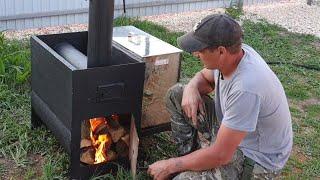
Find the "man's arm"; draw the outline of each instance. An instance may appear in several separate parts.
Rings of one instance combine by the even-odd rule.
[[[211,169],[229,163],[233,156],[238,146],[244,138],[246,136],[247,132],[240,131],[231,129],[227,127],[222,124],[217,135],[217,138],[214,144],[207,148],[201,149],[194,152],[185,156],[180,157],[176,158],[173,158],[174,165],[172,169],[174,171],[173,173],[182,171],[191,170],[197,171]]]
[[[204,105],[202,101],[201,95],[207,94],[213,91],[214,87],[214,83],[213,70],[205,69],[203,69],[195,75],[185,87],[184,89],[181,106],[183,110],[187,117],[191,118],[194,124],[196,125],[197,123],[197,115],[199,109],[202,114],[204,114]]]
[[[200,94],[202,95],[207,94],[213,91],[214,89],[214,83],[213,70],[211,70],[204,68],[193,77],[187,85],[187,87],[190,87],[197,88]]]
[[[150,166],[148,172],[150,174],[156,179],[164,179],[168,178],[172,174],[188,170],[198,171],[212,169],[228,163],[232,158],[238,146],[244,138],[246,136],[247,132],[240,131],[231,129],[227,127],[222,124],[217,135],[217,138],[214,144],[207,148],[197,150],[190,154],[181,157],[173,158],[166,160],[159,161],[151,165]]]

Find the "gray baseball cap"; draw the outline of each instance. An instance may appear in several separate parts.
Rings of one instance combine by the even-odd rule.
[[[227,15],[223,14],[213,14],[215,15],[210,15],[204,18],[192,28],[194,30],[182,36],[177,39],[178,46],[185,51],[190,53],[201,50],[208,47],[221,46],[229,47],[237,43],[241,40],[243,36],[243,32],[239,24],[233,19]]]

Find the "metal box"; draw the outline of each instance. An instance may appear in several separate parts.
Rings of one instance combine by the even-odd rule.
[[[31,117],[32,127],[37,127],[44,123],[53,133],[57,138],[60,143],[70,155],[70,179],[87,179],[95,174],[105,173],[107,169],[117,169],[116,165],[112,163],[89,165],[85,165],[80,162],[80,152],[81,126],[82,122],[95,117],[103,117],[114,114],[132,114],[134,121],[131,121],[131,129],[136,129],[139,134],[140,129],[141,109],[143,92],[145,68],[145,63],[138,57],[132,53],[113,44],[112,57],[108,66],[82,69],[76,68],[54,50],[55,45],[64,42],[68,42],[85,54],[87,54],[88,32],[77,32],[75,33],[70,33],[50,35],[34,36],[31,39],[32,65],[31,90]],[[132,166],[135,166],[138,144],[136,141],[132,157],[136,158],[131,160]],[[135,167],[131,169],[135,171]]]
[[[142,113],[141,127],[145,133],[155,133],[154,128],[159,129],[161,131],[170,128],[169,114],[165,105],[165,96],[169,88],[179,81],[180,63],[180,57],[182,50],[179,49],[147,33],[133,26],[122,26],[120,27],[114,27],[113,32],[113,42],[130,51],[143,59],[146,64],[145,78]]]

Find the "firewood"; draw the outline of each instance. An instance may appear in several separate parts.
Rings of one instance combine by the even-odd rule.
[[[94,134],[95,135],[107,134],[108,132],[108,128],[106,124],[101,124],[95,129]]]
[[[80,145],[81,150],[83,148],[84,148],[92,146],[92,144],[91,140],[87,139],[82,139]]]
[[[126,144],[129,148],[130,141],[130,137],[129,134],[124,135],[126,136],[121,137],[121,140],[126,143]]]
[[[113,161],[117,159],[117,153],[111,150],[108,150],[107,155],[107,160],[109,161]]]
[[[116,150],[119,156],[122,157],[127,157],[129,153],[129,138],[130,140],[129,134],[124,135],[126,136],[121,137],[121,138],[116,144]]]
[[[115,128],[115,129],[110,127],[108,130],[110,135],[111,135],[112,141],[116,143],[117,142],[118,142],[120,138],[126,134],[126,133],[125,129],[121,126],[119,128]]]
[[[92,146],[91,148],[87,148],[84,152],[81,153],[80,161],[87,164],[94,164],[95,158],[95,152],[96,152],[94,148]]]
[[[121,125],[120,124],[117,118],[108,118],[108,124],[111,128],[115,129],[120,128]]]
[[[100,117],[98,118],[93,118],[89,120],[90,122],[90,126],[93,131],[95,131],[99,125],[100,126],[102,124],[106,124],[106,118],[104,117]]]
[[[82,120],[81,127],[81,138],[84,139],[89,139],[90,137],[90,122],[87,120],[83,121]]]

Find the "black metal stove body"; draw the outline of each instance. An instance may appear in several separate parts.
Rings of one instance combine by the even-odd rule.
[[[135,120],[136,129],[140,134],[142,99],[145,69],[145,63],[138,57],[117,45],[111,43],[112,33],[106,41],[110,41],[111,45],[108,50],[111,54],[106,54],[98,60],[91,60],[90,58],[100,58],[92,53],[94,50],[89,47],[100,48],[89,44],[90,39],[97,40],[89,36],[87,32],[78,32],[72,33],[50,35],[34,36],[31,39],[32,63],[32,75],[31,84],[32,88],[31,97],[32,114],[31,116],[32,126],[36,127],[44,123],[54,134],[62,145],[70,155],[70,175],[71,179],[86,179],[93,175],[110,168],[113,164],[95,165],[85,165],[80,162],[80,153],[81,125],[82,121],[97,117],[109,116],[113,114],[132,114]],[[71,45],[81,53],[88,56],[88,68],[79,68],[71,64],[69,59],[67,59],[57,53],[54,49],[61,43],[67,43]],[[95,61],[99,63],[94,67]],[[110,25],[112,31],[112,24],[108,24]]]
[[[81,121],[96,117],[108,116],[114,114],[121,114],[132,113],[134,117],[138,133],[139,134],[141,123],[141,106],[144,80],[145,64],[132,54],[113,45],[111,65],[103,67],[90,68],[78,70],[51,48],[58,43],[67,41],[85,54],[87,34],[86,32],[76,33],[38,36],[31,39],[32,61],[32,91],[31,95],[32,115],[32,126],[37,127],[43,122],[54,134],[62,145],[70,155],[71,159],[70,163],[70,173],[72,179],[79,179],[88,175],[92,175],[91,170],[96,172],[99,165],[90,166],[80,166],[80,157]]]

